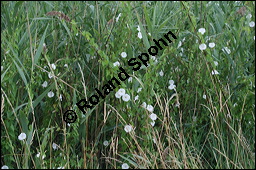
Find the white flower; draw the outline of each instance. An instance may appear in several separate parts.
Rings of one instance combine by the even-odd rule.
[[[121,13],[120,12],[117,18],[116,17],[116,21],[117,23],[120,17],[121,17]]]
[[[127,102],[128,101],[130,100],[130,95],[128,94],[124,94],[122,97],[123,101]]]
[[[128,80],[128,82],[132,82],[132,77],[129,77]]]
[[[155,56],[151,56],[151,59],[155,61],[156,59],[156,57]]]
[[[155,124],[155,121],[153,121],[151,122],[150,123],[153,128]]]
[[[153,113],[150,115],[150,120],[151,118],[154,122],[157,118],[157,115]]]
[[[126,52],[122,52],[121,54],[122,58],[126,58],[127,57],[127,53]]]
[[[213,48],[215,47],[215,43],[213,42],[211,43],[209,43],[209,47],[212,48]]]
[[[206,49],[207,48],[206,44],[200,44],[199,47],[200,50],[202,51]]]
[[[36,157],[39,158],[40,156],[40,151],[37,155],[36,153]]]
[[[23,140],[26,139],[26,134],[25,133],[21,133],[18,137],[19,140]]]
[[[56,65],[55,64],[51,64],[52,69],[55,70],[56,69]]]
[[[134,101],[138,100],[139,96],[137,96],[139,95],[135,96]]]
[[[182,43],[183,42],[179,41],[178,46],[177,48],[181,47]]]
[[[255,36],[253,38],[255,41]]]
[[[216,61],[214,61],[215,66],[218,66],[218,62]]]
[[[114,64],[113,62],[114,68],[116,66],[120,66],[120,64],[117,60]]]
[[[70,127],[70,123],[66,123],[68,124],[66,125]]]
[[[46,46],[46,44],[44,42],[43,45],[44,49]]]
[[[137,93],[139,93],[142,89],[143,88],[138,88]]]
[[[4,165],[0,168],[3,169],[8,169],[10,168],[6,165]]]
[[[43,159],[47,156],[45,155],[43,155],[42,158]]]
[[[138,32],[138,38],[142,39],[142,36],[141,32]]]
[[[151,33],[148,33],[149,36],[151,36]]]
[[[62,95],[61,93],[59,97],[60,101],[62,101]]]
[[[48,77],[51,79],[53,77],[52,73],[48,73]]]
[[[161,70],[159,73],[160,76],[163,76],[164,74],[165,73]]]
[[[128,133],[132,131],[132,126],[130,125],[125,125],[124,130]]]
[[[64,169],[64,167],[59,167],[56,169]]]
[[[175,89],[176,85],[173,84],[169,84],[171,85],[167,88],[171,90]]]
[[[68,68],[68,64],[64,64],[64,67]]]
[[[4,67],[2,66],[1,66],[1,70],[2,72]]]
[[[117,98],[121,98],[123,96],[117,91],[115,94],[116,99]]]
[[[196,123],[197,118],[198,117],[194,116],[192,118],[194,123],[195,121]]]
[[[144,101],[141,106],[144,108],[148,107],[147,106],[147,105]]]
[[[226,51],[229,55],[231,52],[231,51],[228,47],[224,47],[222,50],[222,51]]]
[[[206,31],[205,28],[201,28],[197,31],[203,35]]]
[[[125,89],[121,88],[117,91],[120,93],[120,94],[122,97],[125,93]]]
[[[76,36],[78,36],[78,33],[76,33]]]
[[[57,145],[58,144],[54,143],[53,142],[52,147],[54,150],[58,149],[57,146]]]
[[[140,26],[138,24],[137,30],[140,32]]]
[[[252,16],[253,15],[249,14],[245,17],[248,19],[250,19]]]
[[[203,98],[206,99],[206,95],[204,93]]]
[[[43,85],[42,83],[42,87],[45,87],[43,88],[47,87],[48,84],[47,81],[44,81]]]
[[[103,142],[104,147],[105,146],[108,146],[109,144],[109,142],[107,140]]]
[[[216,70],[214,70],[210,73],[213,75],[218,75],[220,73]]]
[[[156,145],[156,141],[155,138],[153,138],[153,141]]]
[[[152,105],[147,105],[146,109],[150,112],[153,112],[154,108]]]
[[[48,91],[48,97],[51,98],[55,95],[54,94],[51,90],[49,93]]]
[[[252,20],[249,24],[250,27],[254,27],[255,26],[255,22],[253,21]]]
[[[122,164],[122,169],[129,169],[129,165],[127,163],[123,163],[125,164]]]
[[[170,85],[175,83],[174,82],[173,80],[169,80],[169,83]]]

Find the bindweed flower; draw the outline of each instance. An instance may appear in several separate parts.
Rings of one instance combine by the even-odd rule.
[[[64,64],[64,67],[68,68],[68,64]]]
[[[202,51],[206,49],[207,48],[206,44],[200,44],[199,47],[200,50]]]
[[[206,99],[206,95],[204,93],[203,98],[204,99]]]
[[[222,50],[224,53],[224,51],[228,54],[232,53],[231,52],[231,51],[228,47],[224,47]]]
[[[144,101],[141,106],[144,108],[148,107],[147,106],[147,105]]]
[[[52,147],[54,150],[58,149],[58,147],[56,143],[54,143],[53,142]]]
[[[209,43],[209,47],[212,48],[216,47],[215,46],[215,43],[211,42],[213,43]]]
[[[140,33],[141,29],[140,31],[140,26],[138,25],[137,29]]]
[[[157,118],[157,115],[153,113],[150,115],[150,120],[151,118],[154,122]]]
[[[176,85],[172,84],[171,83],[168,87],[168,89],[172,90],[176,88]]]
[[[103,143],[104,146],[108,146],[109,144],[109,143],[106,139]]]
[[[26,134],[22,132],[18,137],[19,140],[23,140],[26,139]]]
[[[155,121],[153,121],[151,122],[150,123],[153,128],[155,124]]]
[[[125,164],[122,164],[122,169],[129,169],[129,165],[127,163],[123,163]]]
[[[160,76],[163,76],[164,74],[165,73],[161,70],[159,73]]]
[[[147,105],[146,109],[150,112],[153,112],[154,109],[152,105]]]
[[[49,93],[48,91],[48,97],[51,98],[55,95],[54,94],[51,90]]]
[[[203,35],[206,31],[205,28],[201,28],[197,31]]]
[[[213,75],[218,75],[220,73],[216,70],[214,70],[210,73]]]
[[[120,12],[117,18],[116,17],[116,21],[117,23],[120,17],[121,17],[121,13]]]
[[[181,47],[182,43],[183,42],[179,41],[177,48]]]
[[[169,83],[170,85],[175,83],[174,82],[173,80],[169,80]]]
[[[40,156],[40,151],[37,155],[36,153],[36,157],[39,158]]]
[[[114,67],[119,66],[120,66],[120,63],[117,61],[114,63],[113,64]]]
[[[56,69],[56,65],[55,64],[51,64],[52,69],[55,70]]]
[[[142,89],[143,88],[138,88],[137,93],[139,93]]]
[[[137,94],[134,99],[134,101],[138,100],[139,96]]]
[[[48,73],[48,77],[51,79],[53,77],[52,73]]]
[[[142,39],[142,33],[140,32],[138,32],[138,38]]]
[[[253,21],[252,20],[249,24],[249,25],[251,28],[255,26],[255,22]]]
[[[117,98],[121,98],[123,96],[117,91],[115,94],[116,99]]]
[[[132,131],[132,126],[130,125],[125,125],[124,130],[128,133]]]
[[[247,19],[251,19],[252,15],[253,14],[248,14],[246,17]]]
[[[60,101],[62,101],[62,95],[61,93],[59,97]]]
[[[120,93],[120,94],[122,97],[125,93],[125,89],[121,88],[117,91]]]
[[[149,36],[151,36],[151,33],[148,33]]]
[[[122,99],[123,101],[128,102],[130,99],[130,95],[126,94],[125,93],[122,97]]]
[[[8,169],[10,168],[6,165],[4,165],[0,168],[3,169]]]
[[[216,61],[214,61],[215,66],[218,66],[218,62]]]
[[[127,57],[127,53],[126,52],[122,52],[121,54],[122,58],[126,58]]]
[[[47,81],[44,81],[43,85],[42,83],[42,87],[45,87],[43,88],[47,87],[48,84]]]
[[[132,77],[129,77],[128,80],[128,82],[132,82]]]

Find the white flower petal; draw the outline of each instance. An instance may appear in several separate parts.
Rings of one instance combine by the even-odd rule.
[[[130,99],[130,95],[126,94],[125,93],[122,97],[122,99],[123,101],[128,102]]]
[[[129,165],[127,163],[123,163],[125,164],[122,164],[122,169],[129,169]]]
[[[108,146],[109,144],[109,143],[106,139],[103,143],[104,146]]]
[[[47,81],[44,81],[43,85],[42,83],[42,87],[45,87],[43,88],[47,87],[48,84]]]
[[[172,90],[176,88],[176,85],[172,84],[169,84],[171,85],[167,88],[171,90]]]
[[[254,27],[255,26],[255,22],[253,21],[252,20],[249,24],[250,27]]]
[[[216,70],[214,70],[210,73],[213,75],[218,75],[220,73]]]
[[[122,58],[126,58],[127,57],[127,53],[126,52],[122,52],[121,54]]]
[[[150,120],[151,118],[154,122],[157,118],[157,115],[153,113],[150,115]]]
[[[207,48],[206,44],[200,44],[199,47],[200,50],[202,51],[206,49]]]
[[[120,64],[117,60],[114,64],[113,62],[114,68],[116,66],[120,66]]]
[[[209,43],[209,47],[212,48],[213,48],[215,47],[215,43],[213,42],[211,43]]]
[[[138,32],[138,38],[142,39],[142,36],[141,32]]]
[[[26,139],[26,134],[22,132],[18,137],[19,140],[23,140]]]
[[[125,93],[125,89],[121,88],[117,91],[120,93],[120,94],[122,97]]]
[[[205,28],[201,28],[197,31],[203,35],[206,31]]]
[[[56,69],[56,65],[55,64],[51,64],[52,69],[55,70]]]
[[[58,147],[56,143],[54,143],[53,142],[52,147],[54,150],[58,149]]]
[[[54,94],[51,90],[49,93],[48,91],[48,97],[51,98],[55,95]]]
[[[170,84],[174,84],[174,80],[169,80],[169,84],[172,85]]]
[[[10,168],[6,165],[4,165],[0,168],[3,169],[8,169]]]
[[[130,125],[125,125],[124,130],[128,133],[132,131],[132,126]]]
[[[160,76],[163,76],[164,74],[165,73],[161,70],[159,73]]]
[[[150,112],[153,112],[154,108],[152,105],[147,105],[146,109]]]

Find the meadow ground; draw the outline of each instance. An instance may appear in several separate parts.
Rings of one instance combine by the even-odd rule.
[[[76,168],[108,169],[177,168],[255,168],[255,2],[248,1],[160,2],[147,1],[125,2],[87,2],[41,1],[37,2],[19,1],[1,1],[1,169],[26,168],[57,168],[61,169]],[[144,53],[170,30],[176,37],[172,42],[162,48],[148,56],[149,61],[142,64],[142,60],[147,60],[147,56],[138,57]],[[67,123],[64,114],[68,110],[73,110],[77,115],[77,120],[72,123]],[[114,86],[108,82],[118,75],[121,66],[127,74],[122,74],[124,81],[120,81],[120,85],[114,80]],[[88,107],[78,107],[77,103],[81,100],[88,102]],[[98,97],[90,97],[97,93]],[[124,78],[128,74],[130,78]],[[82,113],[81,108],[86,109]],[[100,90],[101,94],[96,89]]]

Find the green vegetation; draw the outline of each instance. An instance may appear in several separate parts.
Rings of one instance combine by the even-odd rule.
[[[95,169],[142,168],[255,168],[255,2],[246,1],[162,2],[103,2],[41,1],[37,2],[21,1],[1,1],[1,147],[1,168],[51,168],[91,168]],[[87,99],[95,93],[95,88],[99,89],[119,72],[119,64],[132,78],[125,81],[91,109],[86,109],[86,115],[75,104],[82,99]],[[151,56],[148,67],[143,67],[133,72],[127,61],[147,51],[150,46],[155,44],[153,40],[162,38],[168,31],[172,31],[177,38],[155,56]],[[75,123],[67,124],[63,119],[63,115],[66,110],[74,110],[79,116]]]

